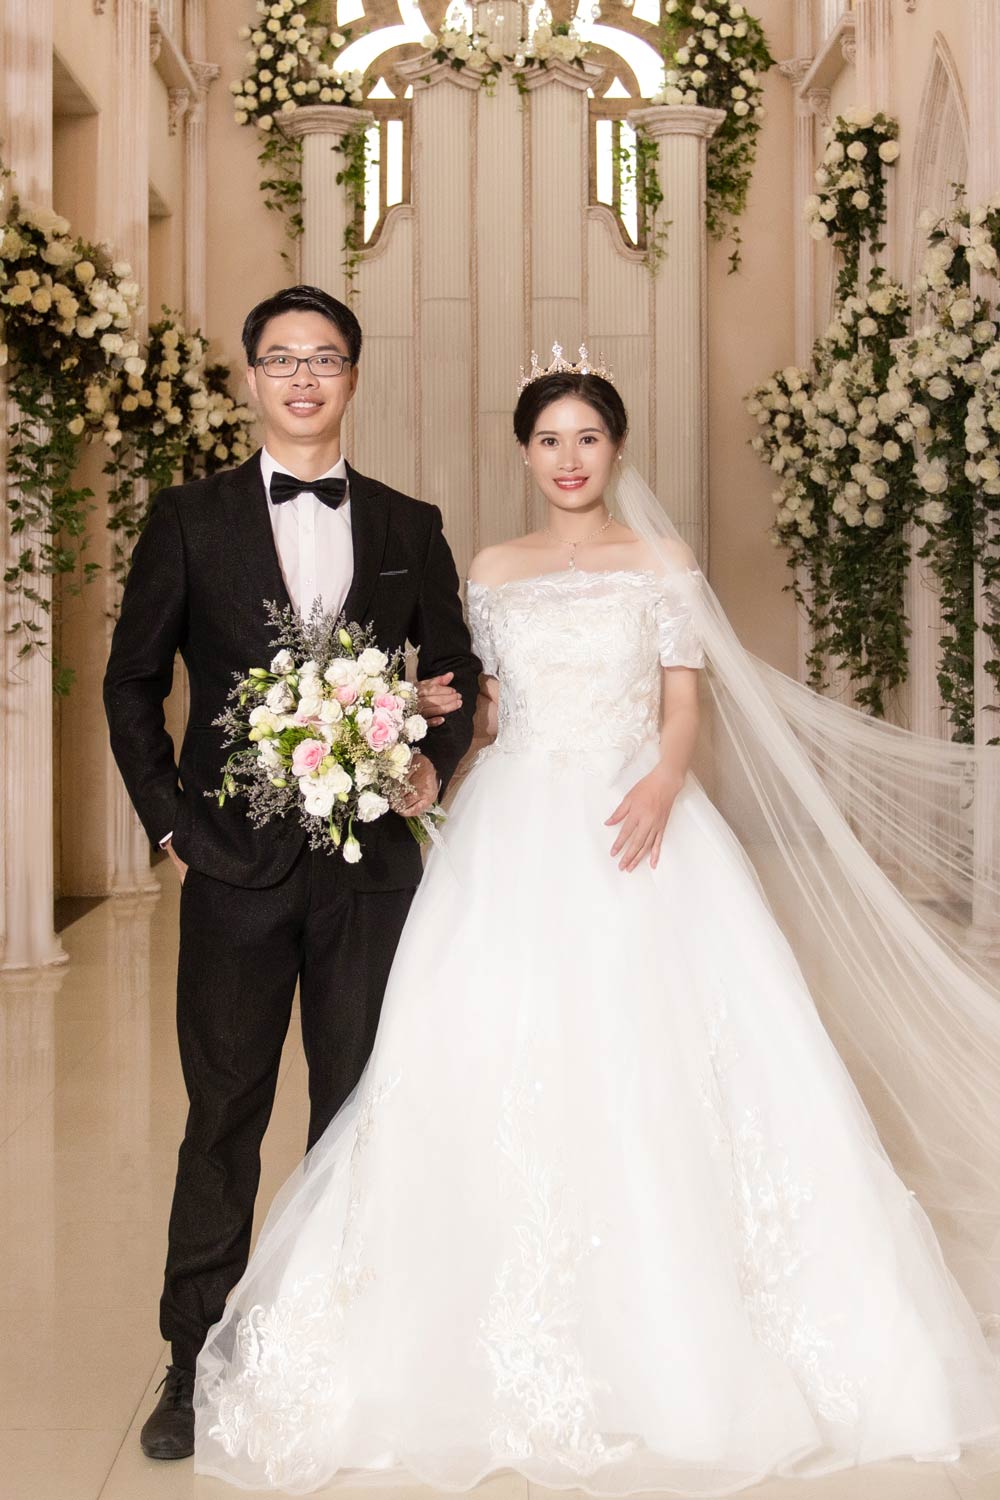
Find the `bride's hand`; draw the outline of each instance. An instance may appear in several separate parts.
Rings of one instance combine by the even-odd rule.
[[[634,785],[605,823],[608,827],[620,826],[618,835],[610,852],[613,858],[620,856],[619,869],[631,873],[648,854],[651,868],[655,869],[658,863],[664,830],[674,802],[683,784],[667,767],[660,765]]]

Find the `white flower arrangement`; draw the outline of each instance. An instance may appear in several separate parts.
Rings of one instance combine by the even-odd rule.
[[[11,482],[7,520],[17,542],[5,580],[8,593],[18,601],[10,630],[23,657],[46,646],[40,615],[48,612],[47,593],[39,587],[41,577],[80,570],[84,583],[97,574],[100,565],[83,561],[86,515],[91,492],[73,481],[81,443],[99,434],[112,447],[119,439],[117,416],[107,391],[120,376],[141,378],[145,362],[133,327],[141,292],[128,263],[115,260],[108,246],[90,244],[73,235],[69,222],[51,210],[22,201],[13,190],[10,172],[0,164],[0,365],[9,365],[10,388],[18,409],[9,434],[7,467]],[[55,673],[57,691],[67,691],[72,674]]]
[[[786,549],[795,572],[792,590],[809,615],[814,634],[809,681],[821,686],[830,656],[842,659],[858,689],[859,700],[881,713],[884,692],[904,679],[906,668],[906,624],[902,583],[909,562],[904,525],[912,519],[924,527],[920,555],[928,560],[939,590],[945,629],[939,644],[939,682],[956,740],[969,741],[974,736],[973,650],[977,628],[982,628],[991,646],[987,670],[1000,684],[1000,316],[969,286],[972,268],[995,272],[1000,241],[1000,198],[977,209],[923,222],[929,243],[915,287],[929,317],[915,334],[907,334],[909,302],[905,290],[877,270],[865,296],[843,292],[835,319],[814,350],[814,369],[781,371],[750,394],[747,408],[759,424],[751,445],[778,476],[773,541]],[[973,564],[987,603],[978,624],[973,602]]]
[[[267,616],[278,632],[272,646],[278,648],[268,668],[254,667],[234,685],[226,711],[214,722],[227,733],[226,745],[237,745],[227,759],[222,786],[215,794],[221,807],[232,796],[246,797],[249,820],[259,828],[276,817],[296,815],[313,848],[340,853],[347,863],[359,863],[364,853],[354,825],[374,823],[405,800],[416,745],[426,736],[428,725],[418,711],[416,688],[403,678],[403,652],[385,653],[375,645],[372,632],[316,609],[307,620],[269,603]],[[425,843],[444,814],[438,806],[422,817],[406,819],[416,841]]]
[[[739,236],[734,226],[745,206],[756,153],[756,139],[765,115],[763,100],[763,76],[773,63],[761,22],[736,0],[722,0],[707,6],[687,0],[665,0],[663,7],[663,53],[665,65],[663,85],[651,102],[668,106],[699,105],[725,111],[725,119],[708,144],[706,218],[710,234],[717,240],[730,233],[735,243],[730,265],[734,271],[740,263]]]
[[[332,30],[317,14],[316,0],[257,0],[257,24],[240,28],[240,39],[249,42],[244,75],[230,85],[236,124],[253,126],[266,136],[286,117],[304,105],[322,103],[357,105],[363,103],[363,74],[356,72],[339,73],[334,64],[335,54],[345,45],[350,33]]]
[[[885,170],[899,158],[898,122],[886,115],[857,107],[837,117],[824,131],[824,154],[815,174],[816,192],[806,199],[803,210],[811,235],[818,240],[829,239],[844,254],[845,282],[856,280],[860,246],[867,240],[876,244],[885,214]]]
[[[470,31],[459,16],[447,21],[437,35],[428,34],[421,44],[434,62],[446,64],[456,70],[470,68],[481,72],[483,86],[491,92],[504,69],[510,69],[515,83],[523,91],[525,71],[533,67],[544,68],[556,61],[582,66],[592,47],[577,32],[571,22],[555,23],[547,11],[543,11],[530,38],[522,39],[513,55],[505,53],[498,36],[503,18],[497,17],[497,34],[492,38],[480,32]]]

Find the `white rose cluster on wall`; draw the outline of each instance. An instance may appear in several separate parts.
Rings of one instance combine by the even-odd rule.
[[[975,654],[974,576],[987,595],[984,630],[990,651],[987,672],[1000,683],[1000,315],[996,306],[972,295],[969,272],[974,268],[996,274],[1000,261],[1000,197],[969,212],[960,202],[947,218],[923,223],[929,246],[912,297],[926,315],[924,324],[910,336],[911,294],[877,267],[863,289],[856,282],[862,244],[877,244],[884,213],[884,171],[898,156],[895,121],[856,112],[835,122],[829,134],[817,196],[805,205],[809,223],[829,226],[844,255],[835,320],[814,347],[811,369],[786,368],[762,383],[747,399],[759,428],[751,444],[776,475],[774,541],[786,549],[794,580],[789,586],[810,620],[809,681],[821,689],[832,662],[847,668],[859,704],[884,714],[888,695],[907,678],[909,649],[904,587],[911,560],[907,529],[914,522],[924,529],[919,554],[928,561],[940,593],[944,625],[938,681],[956,741],[974,740],[973,666]],[[864,174],[862,189],[853,180],[851,162]],[[865,204],[845,200],[865,191]],[[865,144],[866,156],[848,148]]]

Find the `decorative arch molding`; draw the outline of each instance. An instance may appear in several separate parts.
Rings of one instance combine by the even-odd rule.
[[[946,214],[953,201],[952,184],[966,181],[969,161],[969,110],[959,71],[949,45],[941,32],[934,35],[932,56],[922,95],[917,142],[914,150],[908,221],[908,253],[905,259],[910,285],[918,273],[927,242],[926,232],[920,227],[920,216],[928,209],[939,215]]]

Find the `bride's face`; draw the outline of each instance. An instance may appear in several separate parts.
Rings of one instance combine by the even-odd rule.
[[[602,500],[619,452],[597,411],[578,397],[566,396],[552,402],[541,411],[531,438],[524,451],[532,476],[546,499],[559,509],[577,511],[592,508]]]

